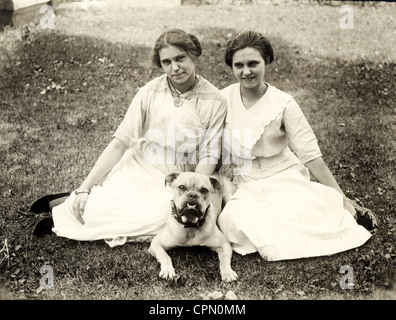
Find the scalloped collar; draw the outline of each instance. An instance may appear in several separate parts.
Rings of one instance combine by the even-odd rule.
[[[222,90],[227,99],[228,109],[226,120],[229,129],[252,130],[252,143],[247,146],[245,141],[245,147],[251,149],[264,132],[266,126],[268,126],[285,108],[287,104],[292,98],[292,96],[280,90],[273,86],[266,83],[268,87],[266,92],[253,106],[248,109],[243,105],[240,88],[240,83],[235,83]]]

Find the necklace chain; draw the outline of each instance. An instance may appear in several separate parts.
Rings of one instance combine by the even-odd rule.
[[[195,76],[195,79],[193,83],[184,93],[182,93],[177,89],[175,87],[172,82],[169,78],[167,78],[172,97],[174,98],[174,106],[176,107],[180,107],[183,103],[183,99],[182,101],[183,95],[185,93],[186,93],[191,90],[197,85],[199,81],[197,76]]]

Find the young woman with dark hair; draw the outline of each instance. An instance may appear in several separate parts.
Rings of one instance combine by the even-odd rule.
[[[164,181],[167,174],[177,171],[194,171],[209,175],[214,171],[221,153],[218,147],[221,142],[221,135],[227,110],[225,100],[218,89],[196,73],[196,63],[203,50],[196,36],[174,28],[162,34],[157,40],[154,48],[153,63],[164,70],[164,74],[139,89],[127,111],[124,119],[115,132],[112,139],[80,186],[65,201],[64,194],[46,196],[38,200],[31,208],[32,212],[52,211],[52,218],[43,219],[36,227],[33,233],[40,235],[51,229],[59,236],[80,240],[94,240],[105,239],[110,246],[121,245],[133,237],[155,235],[162,227],[169,212],[171,194],[165,191]],[[104,177],[106,177],[102,185],[96,185]]]
[[[346,197],[324,161],[316,138],[302,111],[292,96],[265,82],[265,77],[268,65],[274,60],[274,52],[270,41],[259,33],[251,31],[240,34],[226,45],[225,63],[231,67],[237,82],[221,90],[227,101],[228,109],[225,132],[229,142],[223,144],[238,165],[234,182],[239,188],[232,198],[226,205],[219,218],[219,226],[231,242],[235,251],[241,254],[259,252],[262,257],[268,260],[278,260],[327,255],[357,247],[365,243],[372,236],[367,229],[372,230],[377,227],[377,219],[371,211],[361,207]],[[310,181],[309,171],[319,182]]]

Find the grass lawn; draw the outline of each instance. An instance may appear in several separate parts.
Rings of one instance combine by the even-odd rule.
[[[224,299],[227,291],[233,291],[239,299],[396,299],[396,253],[395,178],[396,150],[396,53],[394,48],[396,5],[391,3],[365,4],[353,3],[354,29],[340,29],[340,4],[283,2],[281,6],[269,1],[259,5],[213,5],[169,7],[148,6],[134,7],[115,1],[110,5],[92,6],[87,11],[77,4],[67,3],[56,8],[55,29],[44,29],[32,25],[19,28],[6,28],[0,36],[0,299]],[[234,254],[231,264],[240,277],[236,283],[221,283],[216,253],[204,248],[179,248],[170,251],[179,278],[171,283],[158,278],[159,264],[148,254],[148,242],[129,243],[121,247],[110,248],[103,242],[77,242],[53,235],[37,238],[31,234],[32,228],[41,217],[29,212],[30,205],[43,194],[67,191],[77,188],[111,138],[138,88],[162,72],[150,63],[151,48],[160,33],[176,26],[197,35],[204,47],[204,53],[200,60],[199,73],[219,88],[235,82],[232,74],[223,61],[224,49],[230,35],[251,29],[263,32],[272,41],[275,52],[275,60],[268,70],[268,82],[294,95],[317,134],[324,158],[344,191],[350,198],[357,199],[378,214],[380,230],[362,247],[331,256],[276,262],[265,262],[256,254],[241,256]],[[354,290],[342,290],[339,285],[342,275],[339,269],[344,265],[352,266],[354,273]],[[50,264],[54,273],[54,289],[40,289],[40,267]]]

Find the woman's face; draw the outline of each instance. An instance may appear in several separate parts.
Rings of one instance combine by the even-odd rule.
[[[165,47],[159,50],[159,54],[161,65],[163,69],[167,76],[171,79],[174,86],[180,91],[186,90],[194,83],[195,79],[195,65],[194,61],[190,55],[184,50],[174,46],[168,46],[170,47]]]
[[[232,58],[232,69],[235,77],[240,84],[246,89],[252,89],[259,88],[263,83],[265,75],[266,67],[265,62],[259,51],[255,48],[247,47],[248,48],[241,49],[235,52]]]

